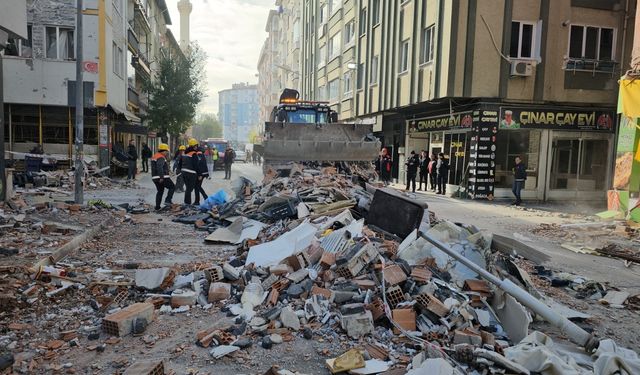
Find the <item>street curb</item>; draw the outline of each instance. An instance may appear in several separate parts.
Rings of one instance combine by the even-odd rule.
[[[79,248],[85,242],[93,238],[105,229],[108,225],[113,223],[112,219],[108,218],[97,225],[81,233],[73,238],[68,242],[55,250],[52,254],[42,259],[33,266],[34,270],[37,271],[39,267],[52,265],[60,261]]]

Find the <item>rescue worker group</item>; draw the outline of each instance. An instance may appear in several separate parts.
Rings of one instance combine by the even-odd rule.
[[[188,146],[180,145],[174,167],[176,172],[178,185],[184,180],[185,189],[184,204],[189,205],[200,205],[200,195],[206,200],[207,196],[202,186],[204,179],[209,177],[209,171],[206,158],[196,139],[192,138],[188,140]],[[152,180],[157,190],[155,201],[155,210],[162,210],[161,203],[166,188],[167,194],[164,202],[166,208],[171,206],[176,186],[171,179],[168,158],[170,149],[167,143],[162,143],[158,145],[157,152],[151,158],[151,168]],[[196,195],[192,201],[192,194]]]

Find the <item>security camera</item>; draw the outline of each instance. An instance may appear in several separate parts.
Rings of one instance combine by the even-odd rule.
[[[562,22],[562,26],[565,27],[567,27],[570,23],[572,21],[568,20],[566,20]]]

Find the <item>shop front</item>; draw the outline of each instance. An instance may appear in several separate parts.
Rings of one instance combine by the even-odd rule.
[[[465,191],[468,168],[468,164],[473,121],[471,111],[455,113],[421,118],[408,121],[408,128],[406,145],[405,149],[407,154],[414,150],[417,154],[425,150],[429,156],[443,153],[448,161],[450,166],[448,180],[448,185],[454,185],[447,191]]]
[[[496,172],[495,185],[496,197],[511,197],[511,188],[513,181],[512,170],[515,164],[515,157],[520,156],[527,167],[527,178],[522,198],[544,201],[551,200],[604,200],[612,178],[615,123],[614,111],[606,109],[555,107],[526,107],[503,105],[500,109],[500,124],[496,144]]]
[[[407,150],[426,150],[431,155],[443,152],[450,163],[448,192],[458,196],[476,199],[513,199],[511,190],[516,156],[520,156],[527,168],[527,178],[522,195],[524,200],[604,200],[612,178],[615,120],[614,113],[612,109],[573,108],[557,106],[517,106],[490,103],[480,104],[470,110],[414,119],[407,121]]]

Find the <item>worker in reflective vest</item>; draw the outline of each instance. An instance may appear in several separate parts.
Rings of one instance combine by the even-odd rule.
[[[169,207],[172,203],[172,200],[175,188],[174,184],[170,178],[169,169],[169,165],[166,159],[169,153],[169,146],[162,142],[158,147],[158,152],[151,157],[151,165],[152,179],[157,189],[155,205],[155,210],[161,210],[161,204],[165,188],[168,190],[167,196],[165,200],[165,205]]]
[[[192,194],[196,188],[198,177],[198,162],[197,151],[198,141],[191,137],[188,141],[188,147],[185,152],[181,157],[182,158],[181,165],[181,172],[185,182],[186,189],[184,199],[184,204],[188,205],[192,205]],[[199,193],[196,193],[193,203],[199,206]]]

